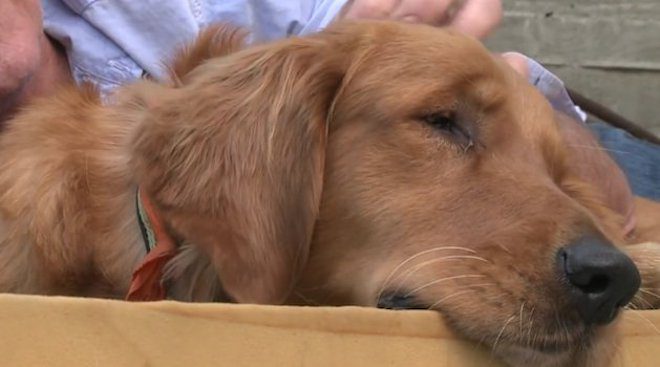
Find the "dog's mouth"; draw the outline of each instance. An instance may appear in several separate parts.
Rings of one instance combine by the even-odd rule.
[[[401,310],[432,310],[432,305],[428,305],[422,302],[418,299],[408,294],[402,293],[384,293],[378,300],[377,307],[382,309]]]
[[[449,313],[437,310],[443,314],[443,318],[448,325],[460,334],[478,342],[502,357],[515,351],[519,354],[529,354],[541,358],[553,358],[572,353],[578,349],[589,349],[593,343],[595,330],[591,327],[580,324],[572,326],[563,325],[559,328],[555,327],[551,330],[542,326],[526,325],[520,328],[518,320],[507,325],[496,325],[492,328],[480,329],[466,326],[465,321],[461,322],[456,321]]]

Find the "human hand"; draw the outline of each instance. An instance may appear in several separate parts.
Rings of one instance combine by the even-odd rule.
[[[502,7],[501,0],[349,0],[342,15],[346,19],[390,19],[441,26],[449,26],[469,35],[479,38],[484,38],[493,31],[500,22],[502,17]]]

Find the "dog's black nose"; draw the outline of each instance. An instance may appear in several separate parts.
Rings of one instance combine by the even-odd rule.
[[[639,288],[640,284],[640,274],[631,259],[606,240],[595,236],[586,236],[558,251],[557,259],[560,273],[567,281],[571,298],[584,322],[588,324],[607,324],[615,318],[619,309],[627,304],[633,297]]]

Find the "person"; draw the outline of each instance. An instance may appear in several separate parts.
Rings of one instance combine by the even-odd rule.
[[[105,96],[118,86],[147,74],[160,80],[167,75],[163,60],[167,60],[178,47],[192,39],[202,27],[214,22],[226,21],[250,30],[253,40],[265,41],[296,35],[303,35],[320,30],[338,18],[386,18],[453,26],[477,37],[484,37],[500,22],[502,10],[499,0],[235,0],[140,0],[118,0],[107,2],[88,0],[5,0],[0,3],[0,27],[4,30],[0,36],[0,121],[7,118],[22,104],[37,96],[51,94],[59,85],[69,82],[92,82]]]
[[[451,27],[478,38],[483,38],[492,32],[502,19],[502,6],[499,0],[216,0],[115,0],[111,2],[89,0],[6,0],[0,4],[0,55],[0,121],[9,117],[20,106],[37,97],[51,95],[61,84],[89,82],[96,85],[102,96],[109,96],[117,87],[146,75],[161,80],[167,77],[165,62],[183,44],[191,40],[205,26],[218,21],[230,22],[250,30],[250,41],[266,41],[319,31],[337,19],[389,19]],[[615,157],[625,168],[634,190],[660,200],[657,177],[647,172],[660,172],[658,161],[660,147],[646,145],[629,136],[619,136],[617,140],[606,140],[615,152],[617,144],[624,143],[627,151],[636,152],[623,158]],[[561,80],[534,61],[519,54],[506,54],[505,59],[531,81],[549,100],[555,108],[579,121],[585,121],[586,115],[570,100]],[[614,196],[627,202],[619,205],[624,215],[629,215],[632,209],[628,183],[625,179],[612,181]],[[600,136],[612,136],[621,132],[603,126]],[[610,179],[605,168],[602,180]]]
[[[46,35],[42,29],[42,11],[38,0],[10,0],[0,2],[0,27],[2,31],[0,37],[0,123],[11,115],[17,106],[23,104],[33,97],[50,94],[60,85],[70,80],[68,65],[65,56]]]

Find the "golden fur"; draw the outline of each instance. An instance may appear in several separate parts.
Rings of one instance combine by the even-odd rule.
[[[581,327],[554,273],[554,251],[585,233],[603,233],[614,243],[624,245],[620,219],[601,198],[606,193],[580,166],[585,159],[566,142],[561,120],[537,91],[475,41],[451,32],[429,27],[381,22],[341,23],[319,34],[240,50],[241,34],[226,27],[207,31],[173,63],[171,83],[143,81],[121,88],[110,105],[102,105],[92,88],[70,89],[38,102],[14,119],[0,139],[0,292],[124,297],[132,271],[145,254],[133,206],[138,185],[150,195],[174,236],[182,243],[181,253],[167,267],[165,277],[172,299],[209,302],[227,296],[238,302],[375,306],[380,294],[400,290],[426,305],[443,312],[449,323],[466,336],[486,344],[515,366],[600,366],[607,357],[614,325],[591,331]],[[651,243],[630,248],[649,287],[658,287],[660,247]],[[432,128],[422,120],[432,113],[451,113],[471,136],[469,141]],[[652,234],[653,224],[640,223],[642,232]],[[659,305],[646,294],[642,306]],[[545,346],[557,347],[552,353],[536,351]]]

